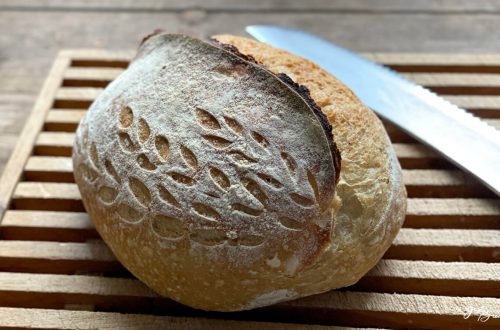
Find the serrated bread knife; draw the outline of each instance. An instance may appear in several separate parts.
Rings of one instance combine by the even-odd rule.
[[[418,140],[430,146],[456,165],[469,172],[500,196],[500,132],[484,122],[426,89],[406,79],[385,67],[372,62],[316,36],[298,30],[272,26],[256,26],[247,26],[246,31],[258,40],[288,51],[313,61],[352,89],[360,99],[380,116],[398,126]]]

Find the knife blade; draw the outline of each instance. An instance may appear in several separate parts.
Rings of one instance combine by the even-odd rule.
[[[472,174],[500,197],[500,132],[483,121],[426,89],[412,82],[383,66],[372,62],[346,49],[340,47],[326,40],[300,30],[275,26],[255,25],[246,27],[246,31],[258,40],[308,59],[317,64],[347,85],[363,102],[383,118],[396,125],[421,142],[430,146],[454,164]]]

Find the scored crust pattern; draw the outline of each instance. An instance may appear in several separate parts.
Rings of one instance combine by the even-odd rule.
[[[147,74],[154,82],[148,82],[148,88],[154,89],[161,84],[178,84],[175,97],[160,89],[155,97],[163,103],[134,98],[141,90],[142,67],[135,63],[124,73],[128,78],[119,77],[114,83],[116,91],[109,87],[103,94],[109,94],[103,99],[98,99],[84,119],[77,135],[75,161],[82,177],[88,190],[96,194],[82,194],[87,207],[100,209],[99,213],[124,224],[135,225],[146,224],[154,235],[175,245],[185,241],[208,248],[244,248],[246,252],[267,245],[266,252],[273,254],[281,250],[296,251],[300,245],[301,254],[296,256],[299,264],[316,254],[328,241],[332,223],[331,205],[335,181],[333,163],[324,160],[330,151],[325,134],[305,102],[275,77],[261,72],[249,63],[224,55],[215,66],[204,68],[207,72],[179,72],[179,76],[196,74],[213,79],[185,90],[175,70],[180,70],[175,61],[157,66],[157,71]],[[248,87],[232,86],[250,95],[234,96],[242,106],[227,97],[226,89],[236,83],[247,84],[245,76],[252,77],[260,73],[262,78]],[[206,94],[202,100],[186,96],[196,88],[199,94]],[[218,54],[204,54],[203,61],[210,61],[210,56],[220,56],[221,49]],[[235,260],[242,259],[234,255]]]
[[[248,217],[258,217],[264,212],[274,212],[269,207],[269,193],[279,193],[286,184],[292,184],[292,192],[288,194],[289,202],[303,208],[318,208],[319,191],[314,174],[307,169],[307,180],[312,194],[305,196],[300,193],[296,183],[298,171],[296,161],[288,153],[273,154],[269,140],[259,132],[245,129],[235,118],[222,115],[222,124],[208,111],[198,107],[194,111],[193,117],[205,133],[199,137],[207,142],[205,148],[222,151],[233,161],[235,166],[244,166],[258,162],[262,157],[277,158],[283,163],[284,172],[279,177],[288,176],[290,180],[284,183],[266,172],[257,172],[254,177],[244,176],[230,178],[222,169],[212,165],[202,167],[193,151],[186,146],[180,145],[178,153],[184,163],[185,169],[193,173],[188,175],[169,170],[169,161],[171,153],[169,139],[163,135],[151,136],[151,131],[147,122],[144,118],[137,119],[131,107],[124,105],[119,105],[117,125],[118,131],[118,142],[123,152],[132,155],[138,167],[147,172],[154,172],[159,168],[175,182],[168,186],[163,182],[154,187],[149,187],[137,177],[132,176],[127,179],[128,191],[144,209],[138,209],[124,201],[116,202],[122,181],[108,155],[101,166],[94,141],[88,145],[88,165],[84,164],[80,167],[85,178],[90,183],[96,180],[101,167],[110,179],[110,185],[101,185],[97,193],[100,202],[108,206],[115,204],[118,217],[127,222],[137,222],[143,220],[141,213],[151,205],[153,193],[163,203],[173,208],[183,208],[170,191],[182,192],[183,187],[193,187],[209,197],[220,199],[222,195],[227,194],[230,187],[236,185],[243,187],[249,198],[255,202],[249,205],[242,202],[232,202],[231,198],[227,199],[230,208]],[[264,242],[266,236],[241,232],[237,234],[214,228],[190,230],[186,222],[168,214],[156,214],[151,220],[152,231],[167,239],[177,239],[187,234],[191,240],[204,245],[211,246],[227,242],[229,245],[256,246]],[[182,210],[184,219],[193,216],[215,222],[221,221],[221,213],[214,208],[201,202],[192,202],[189,209]],[[306,225],[305,221],[280,214],[276,219],[284,230],[302,231]],[[253,150],[261,148],[260,153],[251,155],[230,147],[238,141],[253,145]],[[206,171],[205,175],[212,179],[212,190],[206,190],[202,187],[198,187],[196,177],[203,176],[199,171]],[[148,153],[145,145],[150,138],[154,143],[154,152]]]

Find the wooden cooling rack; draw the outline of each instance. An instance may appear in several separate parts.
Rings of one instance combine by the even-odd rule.
[[[233,313],[212,313],[197,311],[156,295],[123,268],[100,239],[84,210],[72,173],[71,150],[76,127],[88,107],[106,85],[124,70],[133,53],[80,50],[61,52],[55,62],[0,182],[0,327],[25,328],[142,328],[172,328],[287,329],[333,325],[356,327],[467,328],[483,327],[500,328],[500,200],[473,179],[430,150],[393,126],[386,125],[403,168],[404,179],[409,196],[406,222],[384,259],[362,279],[351,287],[247,312]],[[500,128],[500,55],[388,54],[365,54],[370,58],[390,66],[488,121]]]

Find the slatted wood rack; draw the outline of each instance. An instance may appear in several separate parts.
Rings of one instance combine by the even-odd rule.
[[[72,173],[71,150],[75,128],[88,107],[105,86],[124,70],[133,52],[112,52],[89,50],[61,51],[57,58],[31,115],[0,181],[0,327],[23,328],[115,328],[179,328],[284,329],[331,326],[399,328],[500,328],[500,200],[470,177],[433,152],[393,126],[386,124],[404,171],[404,179],[409,195],[406,224],[381,262],[354,286],[253,311],[237,313],[210,313],[193,310],[156,295],[131,275],[118,263],[99,237],[84,210]],[[366,54],[370,58],[390,66],[500,128],[500,55]]]

